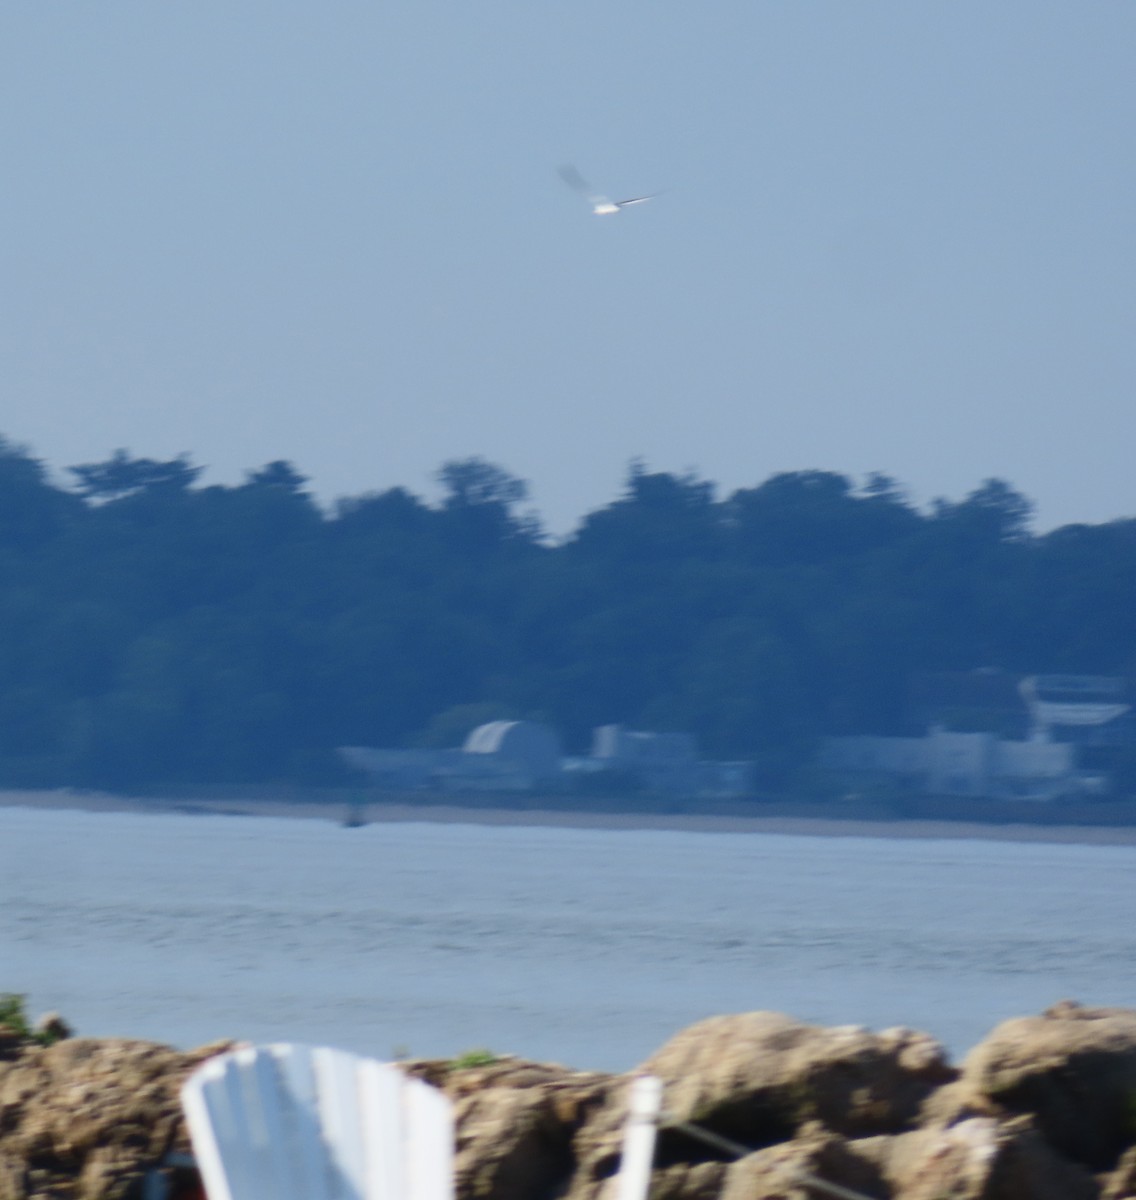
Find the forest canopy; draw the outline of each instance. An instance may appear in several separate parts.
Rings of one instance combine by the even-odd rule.
[[[477,457],[443,464],[437,475],[444,495],[433,505],[399,486],[342,499],[328,512],[316,503],[294,464],[271,461],[234,486],[204,485],[188,454],[163,463],[118,450],[105,462],[73,465],[68,486],[56,484],[32,453],[0,438],[0,785],[129,787],[178,782],[321,782],[335,779],[337,745],[437,745],[464,712],[535,718],[554,724],[577,750],[598,723],[693,732],[707,757],[754,759],[771,782],[807,761],[819,737],[832,733],[913,733],[912,682],[928,673],[994,668],[1008,671],[1136,675],[1136,518],[1033,533],[1030,502],[1004,480],[985,480],[963,499],[916,508],[895,480],[877,474],[860,483],[829,470],[786,472],[721,497],[710,481],[632,466],[620,494],[561,541],[547,538],[527,504],[527,484]]]

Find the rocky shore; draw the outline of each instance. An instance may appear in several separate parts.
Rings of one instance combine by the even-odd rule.
[[[608,1075],[507,1057],[408,1061],[404,1069],[447,1091],[457,1106],[457,1200],[607,1200],[618,1158],[629,1080],[641,1070],[663,1079],[667,1119],[659,1136],[651,1200],[804,1200],[825,1195],[817,1180],[883,1200],[1118,1200],[1136,1196],[1136,1010],[1088,1008],[1066,1001],[1038,1016],[1018,1018],[998,1026],[956,1066],[930,1035],[901,1027],[876,1034],[860,1027],[816,1027],[770,1011],[714,1017],[683,1030],[629,1075]],[[189,1149],[177,1099],[181,1082],[201,1061],[232,1046],[225,1042],[186,1052],[148,1042],[68,1036],[58,1021],[44,1034],[0,1025],[0,1200],[138,1200],[155,1171],[170,1179],[174,1197],[193,1188],[192,1173],[173,1166]],[[677,1127],[686,1122],[737,1145],[737,1152],[717,1150]]]

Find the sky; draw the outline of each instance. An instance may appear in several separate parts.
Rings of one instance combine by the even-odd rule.
[[[435,500],[437,468],[477,454],[528,481],[534,506],[557,535],[622,493],[630,462],[713,480],[723,496],[785,470],[892,474],[920,506],[939,496],[958,500],[990,476],[1005,479],[1036,503],[1038,528],[1136,515],[1136,297],[1136,3],[1131,0],[707,0],[488,0],[5,0],[0,7],[0,434],[31,449],[62,483],[67,465],[103,460],[119,447],[152,459],[188,453],[209,482],[235,483],[271,459],[291,460],[324,502],[399,485]],[[567,162],[610,196],[663,194],[616,216],[595,217],[556,173]]]

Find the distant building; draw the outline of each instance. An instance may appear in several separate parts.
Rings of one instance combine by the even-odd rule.
[[[338,752],[345,763],[369,776],[374,785],[385,790],[524,792],[575,787],[588,777],[618,776],[636,790],[667,795],[722,798],[749,795],[753,790],[753,767],[749,762],[700,762],[695,741],[690,734],[629,731],[615,724],[596,728],[590,757],[565,758],[557,732],[547,725],[525,721],[493,721],[473,729],[460,749],[414,750],[343,747]]]
[[[551,727],[536,722],[499,720],[479,726],[470,733],[463,745],[460,758],[449,774],[449,785],[452,790],[494,790],[527,791],[554,783],[560,772],[563,753],[559,736]]]
[[[1019,690],[1031,719],[1031,736],[1032,740],[1066,742],[1082,745],[1111,746],[1131,743],[1134,735],[1130,690],[1126,680],[1115,677],[1068,675],[1036,675],[1024,678],[1019,685]]]
[[[1030,718],[1019,688],[1020,677],[993,667],[962,672],[920,673],[913,679],[909,696],[910,736],[939,724],[948,728],[998,733],[1003,738],[1020,739],[1029,735]]]
[[[688,733],[663,733],[625,730],[621,725],[605,725],[594,729],[591,762],[629,775],[646,791],[671,794],[723,798],[752,794],[754,786],[752,762],[711,762],[699,760],[695,738]]]
[[[860,736],[825,738],[818,761],[822,767],[865,779],[886,779],[906,789],[932,795],[1012,799],[1053,800],[1092,791],[1095,783],[1078,772],[1073,747],[1067,744],[1001,740],[995,734],[955,732],[935,728],[922,738]]]
[[[344,763],[367,774],[375,786],[388,790],[498,791],[528,791],[556,783],[559,776],[562,755],[559,737],[549,726],[527,721],[494,721],[474,729],[460,749],[383,749],[364,747],[341,747],[338,752]]]
[[[598,726],[593,732],[591,758],[606,767],[632,775],[641,786],[650,791],[682,792],[695,793],[699,783],[699,767],[695,740],[691,735],[683,733],[661,733],[627,730],[618,724]]]
[[[1121,678],[1077,675],[1034,675],[1020,678],[993,669],[922,677],[915,686],[918,709],[929,721],[930,729],[924,737],[853,736],[825,738],[819,758],[820,766],[864,780],[888,781],[906,789],[924,794],[1047,801],[1106,792],[1110,784],[1110,767],[1117,750],[1136,741],[1129,684]]]
[[[1130,683],[1121,677],[1084,675],[1015,675],[992,667],[972,671],[920,675],[914,681],[910,700],[913,728],[925,729],[940,725],[950,729],[996,733],[1006,739],[1061,741],[1095,745],[1129,745],[1136,735],[1136,726],[1132,714],[1133,697]]]

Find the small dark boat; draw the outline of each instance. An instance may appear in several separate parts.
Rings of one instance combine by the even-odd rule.
[[[365,812],[365,806],[360,799],[356,798],[348,802],[346,813],[341,823],[344,828],[358,828],[366,825]]]

